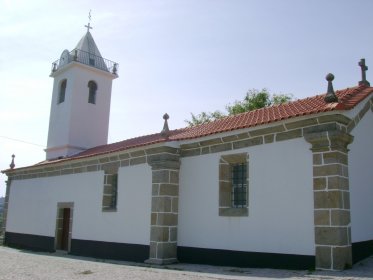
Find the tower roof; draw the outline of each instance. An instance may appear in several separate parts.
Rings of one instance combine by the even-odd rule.
[[[75,49],[81,50],[88,53],[92,54],[98,57],[102,57],[98,48],[90,32],[88,30],[86,33],[80,40],[76,46]]]
[[[113,74],[117,77],[117,73],[119,65],[116,62],[103,58],[88,28],[88,29],[84,36],[80,40],[74,49],[70,53],[67,49],[63,52],[60,59],[52,63],[52,71],[51,76],[53,76],[56,71],[68,64],[72,62],[78,62]]]

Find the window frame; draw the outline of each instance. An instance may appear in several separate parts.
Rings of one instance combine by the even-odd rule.
[[[241,153],[235,154],[222,155],[219,162],[219,216],[237,216],[235,217],[244,216],[248,216],[249,198],[249,158],[247,153]],[[241,171],[243,178],[240,178],[239,186],[243,192],[245,196],[242,200],[243,203],[235,203],[235,195],[238,193],[235,193],[236,189],[233,174],[235,166],[240,166],[246,168]]]
[[[117,211],[118,195],[118,170],[114,171],[110,170],[112,171],[105,171],[104,176],[103,194],[102,201],[102,211],[105,212],[110,212]]]

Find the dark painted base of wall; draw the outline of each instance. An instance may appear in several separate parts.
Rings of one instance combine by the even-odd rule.
[[[143,262],[149,258],[149,251],[150,249],[148,245],[130,244],[110,242],[96,241],[85,240],[71,239],[71,248],[70,253],[75,255],[107,259],[121,260],[137,262]]]
[[[373,255],[373,240],[367,240],[369,241],[364,241],[360,242],[352,243],[352,255],[353,263],[355,263],[361,260],[370,256],[371,255]]]
[[[177,251],[178,255],[178,259],[180,262],[227,266],[246,267],[266,268],[289,269],[315,269],[315,257],[306,255],[295,255],[285,254],[265,253],[249,252],[214,249],[210,249],[189,247],[183,247],[179,246]]]
[[[26,249],[34,251],[50,252],[54,252],[55,251],[54,246],[54,237],[42,236],[39,235],[25,234],[9,232],[5,232],[4,244],[10,247],[12,247],[22,249]]]
[[[188,247],[179,246],[177,250],[179,262],[227,266],[246,267],[269,268],[292,269],[313,269],[315,266],[315,256],[249,252]],[[137,262],[143,262],[149,258],[149,245],[130,244],[73,239],[72,238],[70,254],[97,258],[121,260]],[[36,251],[51,252],[55,252],[54,237],[9,232],[5,232],[4,244],[11,247]],[[373,254],[373,240],[352,243],[353,264]]]
[[[71,249],[69,253],[73,255],[85,256],[90,257],[106,259],[122,260],[126,261],[143,262],[149,258],[149,245],[128,244],[109,242],[84,240],[72,239],[71,242]],[[10,247],[35,251],[46,252],[55,252],[55,238],[53,237],[19,233],[7,232],[5,234],[4,244]]]

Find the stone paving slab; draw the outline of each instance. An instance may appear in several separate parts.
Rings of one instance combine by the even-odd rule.
[[[13,279],[22,280],[56,280],[69,279],[102,280],[106,279],[157,280],[197,280],[230,279],[265,280],[270,279],[274,280],[283,279],[332,280],[337,279],[347,280],[364,279],[373,279],[373,256],[370,257],[355,265],[352,269],[339,272],[323,271],[287,270],[225,267],[202,265],[184,264],[182,263],[160,267],[146,265],[144,264],[86,258],[69,255],[60,252],[54,253],[38,253],[14,249],[6,247],[0,247],[0,280],[7,280]]]

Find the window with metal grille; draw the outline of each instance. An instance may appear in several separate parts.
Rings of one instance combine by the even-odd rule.
[[[226,217],[247,217],[249,213],[249,155],[246,153],[239,153],[233,154],[222,155],[219,161],[219,216]]]
[[[241,207],[246,207],[247,205],[247,164],[245,163],[241,163],[239,164],[232,164],[231,168],[232,196],[232,207],[240,208]]]
[[[113,174],[112,177],[112,190],[111,203],[110,208],[116,208],[117,204],[117,194],[118,178],[118,174]]]
[[[118,190],[118,175],[117,173],[105,172],[104,179],[103,199],[102,200],[102,210],[105,211],[116,211],[117,204]]]

